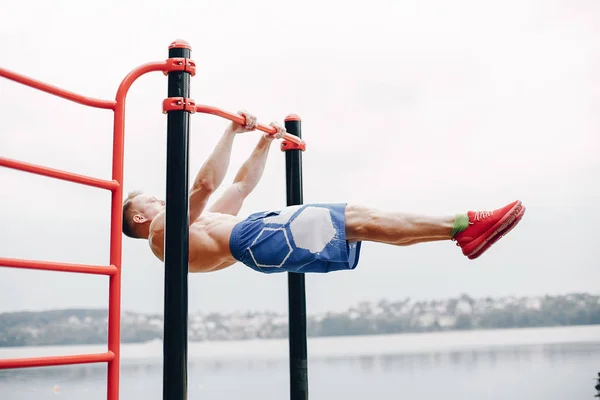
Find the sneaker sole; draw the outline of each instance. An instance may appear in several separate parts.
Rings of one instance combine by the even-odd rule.
[[[476,253],[468,256],[469,259],[474,260],[480,256],[500,239],[505,236],[513,229],[517,226],[520,221],[525,213],[526,207],[523,206],[512,223],[504,230],[499,232],[495,235],[485,244],[483,248]]]
[[[519,223],[523,216],[526,209],[520,201],[500,220],[500,221],[486,232],[483,236],[484,238],[478,246],[474,248],[471,252],[464,255],[472,260],[477,258],[483,254],[487,250],[501,238],[513,229]]]

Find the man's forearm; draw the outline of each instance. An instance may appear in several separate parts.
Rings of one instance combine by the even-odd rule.
[[[234,180],[234,183],[238,185],[240,190],[246,194],[248,194],[256,187],[262,176],[264,171],[269,150],[273,140],[266,139],[262,136],[251,155],[241,167]]]
[[[194,182],[193,187],[198,188],[203,187],[212,191],[216,190],[222,182],[228,170],[233,142],[236,133],[229,127],[224,133],[222,137],[215,147],[213,151],[200,170]]]

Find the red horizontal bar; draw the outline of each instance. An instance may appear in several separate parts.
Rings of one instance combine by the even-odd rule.
[[[4,258],[0,257],[0,267],[18,268],[51,271],[67,272],[91,274],[102,275],[113,275],[117,273],[117,268],[114,266],[102,266],[81,264],[63,263],[35,260],[30,260],[10,258]]]
[[[23,162],[0,157],[0,166],[19,170],[45,176],[90,186],[114,191],[119,187],[119,183],[115,181],[109,181],[68,172]]]
[[[114,353],[109,351],[105,353],[89,354],[78,355],[58,356],[34,358],[24,358],[4,359],[0,359],[0,369],[27,368],[66,365],[91,363],[110,362],[115,358]]]
[[[203,105],[196,105],[196,112],[205,113],[214,115],[230,120],[239,124],[245,124],[245,117],[226,111],[220,109],[215,107]],[[270,126],[258,123],[257,129],[264,132],[272,135],[276,133],[276,129]],[[294,135],[288,134],[287,133],[284,135],[284,139],[297,144],[301,145],[305,143],[301,139]]]
[[[88,106],[97,108],[114,110],[116,103],[114,100],[104,100],[83,96],[34,79],[16,73],[0,67],[0,76],[19,83],[45,92],[74,102]]]

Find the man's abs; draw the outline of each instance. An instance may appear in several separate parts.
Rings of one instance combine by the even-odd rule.
[[[205,212],[197,220],[190,225],[189,232],[189,249],[190,259],[189,268],[190,272],[206,272],[224,268],[237,262],[231,254],[229,243],[231,233],[234,227],[241,219],[231,215]]]

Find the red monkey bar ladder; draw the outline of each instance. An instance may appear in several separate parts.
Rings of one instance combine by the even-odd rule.
[[[110,258],[110,265],[104,266],[86,265],[6,258],[0,257],[0,266],[18,268],[102,275],[109,275],[108,340],[108,351],[104,353],[35,358],[0,359],[0,369],[37,367],[104,362],[108,362],[107,385],[107,400],[119,400],[120,325],[120,305],[122,242],[122,194],[124,147],[124,116],[126,95],[133,82],[141,76],[151,71],[161,71],[166,74],[173,71],[187,71],[194,75],[195,65],[190,59],[170,58],[165,61],[145,64],[133,70],[124,78],[119,87],[114,101],[90,98],[32,79],[0,67],[0,76],[19,83],[86,106],[112,110],[114,114],[114,125],[112,179],[107,180],[90,177],[0,157],[0,166],[103,189],[111,191]],[[182,46],[181,42],[173,42],[172,47]]]

